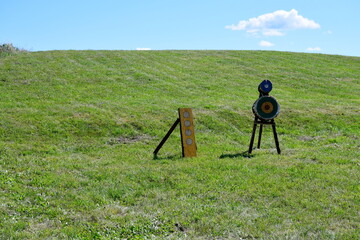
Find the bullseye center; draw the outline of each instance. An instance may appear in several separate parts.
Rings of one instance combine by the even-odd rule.
[[[265,113],[271,113],[273,111],[274,107],[272,104],[273,103],[268,102],[264,102],[261,106],[261,110]]]

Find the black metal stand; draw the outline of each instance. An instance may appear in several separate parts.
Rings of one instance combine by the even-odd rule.
[[[169,137],[176,127],[180,122],[180,121],[179,117],[174,123],[170,129],[162,140],[157,147],[153,153],[155,158],[157,155],[157,154],[163,145]]]
[[[268,121],[260,119],[259,118],[255,116],[252,134],[249,147],[248,153],[251,154],[253,147],[255,136],[256,132],[257,124],[260,124],[259,134],[258,139],[258,143],[257,148],[260,148],[261,142],[262,133],[263,129],[263,125],[271,125],[272,127],[274,137],[277,151],[279,155],[281,152],[281,150],[280,150],[278,138],[276,130],[276,125],[274,119],[272,119]]]

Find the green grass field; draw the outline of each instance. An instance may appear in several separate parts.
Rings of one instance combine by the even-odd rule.
[[[312,54],[260,51],[49,51],[45,52],[24,52],[0,56],[0,239],[360,239],[360,58]],[[264,78],[273,82],[272,94],[280,103],[281,111],[276,120],[282,154],[277,155],[270,127],[265,127],[261,149],[255,149],[250,157],[243,154],[248,149],[254,117],[251,108],[258,96],[257,86]],[[176,119],[178,107],[191,107],[195,116],[195,123],[198,158],[181,158],[179,129],[175,131],[154,160],[152,153]]]

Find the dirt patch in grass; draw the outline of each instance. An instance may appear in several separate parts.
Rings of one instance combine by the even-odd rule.
[[[109,145],[124,144],[134,144],[132,143],[142,142],[147,144],[150,140],[154,139],[154,137],[147,135],[137,135],[135,136],[122,136],[115,138],[110,139],[108,142]]]
[[[308,136],[304,135],[306,136],[300,136],[298,139],[302,141],[306,141],[304,142],[309,141],[319,140],[322,138],[319,136]]]

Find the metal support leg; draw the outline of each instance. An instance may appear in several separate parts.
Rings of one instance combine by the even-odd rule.
[[[282,153],[281,152],[279,145],[278,137],[277,135],[276,128],[274,120],[272,126],[275,142],[278,154]]]
[[[256,124],[257,119],[255,119],[254,122],[252,134],[250,143],[248,153],[251,154],[253,146],[255,135],[256,131],[257,123]]]
[[[154,155],[155,158],[158,152],[169,137],[176,127],[180,122],[180,121],[179,117],[174,123],[170,129],[162,140],[157,147],[153,153]]]
[[[258,139],[258,143],[257,148],[260,149],[261,141],[262,134],[263,128],[263,124],[260,124],[259,133]]]

